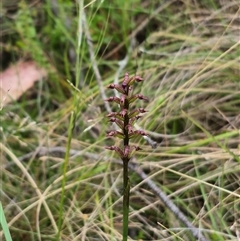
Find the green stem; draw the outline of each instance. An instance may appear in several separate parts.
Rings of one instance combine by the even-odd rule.
[[[123,186],[124,190],[123,197],[123,241],[127,241],[128,235],[128,228],[129,208],[129,202],[130,188],[130,184],[128,174],[128,163],[130,159],[129,158],[125,156],[126,157],[122,158],[123,164]],[[126,147],[129,147],[129,136],[127,127],[129,123],[129,118],[127,113],[124,117],[124,127],[123,131],[124,135],[123,146],[124,144],[124,151]],[[125,100],[124,107],[124,109],[129,109],[129,105],[128,101]]]
[[[74,127],[75,121],[75,114],[73,111],[71,112],[70,125],[68,131],[68,138],[66,151],[65,158],[63,165],[63,171],[62,188],[60,202],[59,218],[58,223],[58,231],[57,235],[56,240],[59,241],[61,240],[60,235],[61,237],[61,232],[63,221],[63,209],[65,197],[65,190],[66,180],[67,176],[66,175],[69,162],[70,151],[71,145],[72,135]]]
[[[123,181],[124,185],[123,202],[123,241],[127,241],[128,235],[128,227],[129,209],[129,201],[130,187],[130,183],[128,175],[128,159],[124,159],[123,162]]]

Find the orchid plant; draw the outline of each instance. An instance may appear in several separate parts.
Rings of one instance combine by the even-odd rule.
[[[126,73],[123,80],[121,84],[109,84],[108,88],[117,90],[121,95],[120,97],[111,97],[105,100],[109,102],[114,102],[119,105],[119,112],[113,112],[108,114],[109,121],[115,123],[119,128],[119,130],[112,130],[107,133],[107,137],[117,137],[122,139],[123,143],[122,147],[116,146],[108,146],[105,148],[116,152],[123,162],[123,190],[124,188],[123,197],[123,241],[127,241],[128,233],[128,227],[129,205],[130,185],[130,181],[128,175],[128,164],[133,155],[136,151],[140,150],[140,147],[134,145],[130,145],[130,139],[140,136],[148,136],[145,132],[141,130],[134,130],[134,123],[140,118],[142,114],[147,111],[143,108],[138,108],[131,110],[131,104],[137,100],[148,100],[146,97],[140,94],[133,94],[133,84],[137,82],[141,82],[144,80],[140,76],[136,76],[130,77],[128,73]]]

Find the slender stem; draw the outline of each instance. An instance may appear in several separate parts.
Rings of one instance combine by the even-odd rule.
[[[61,239],[61,232],[63,221],[63,209],[65,198],[65,188],[67,176],[66,175],[69,162],[70,152],[72,137],[72,135],[75,123],[75,113],[71,111],[70,124],[68,131],[68,138],[66,151],[65,155],[65,159],[63,165],[63,171],[62,188],[60,202],[59,218],[58,223],[58,231],[56,239],[58,241],[62,240]]]
[[[129,208],[129,200],[130,186],[128,174],[128,163],[129,159],[128,161],[127,159],[123,161],[123,178],[124,186],[123,203],[123,241],[127,241],[128,235],[128,226]]]
[[[124,188],[123,199],[123,241],[127,241],[128,235],[128,229],[129,209],[129,204],[130,186],[128,174],[128,164],[130,159],[128,157],[124,157],[123,159],[122,157],[123,165],[123,184]],[[128,114],[125,114],[124,119],[124,127],[123,131],[124,135],[123,146],[124,144],[124,149],[127,148],[129,148],[129,138],[127,126],[129,125],[129,119]],[[125,99],[124,105],[124,109],[129,109],[129,104],[127,100]],[[127,94],[126,97],[128,94],[127,92]]]

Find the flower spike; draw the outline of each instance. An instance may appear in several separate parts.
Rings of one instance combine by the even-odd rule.
[[[110,122],[115,123],[120,129],[120,131],[114,130],[107,133],[107,137],[118,137],[124,140],[123,141],[124,145],[122,149],[118,147],[113,146],[107,148],[113,150],[114,150],[122,157],[123,161],[130,160],[134,152],[140,148],[129,145],[130,139],[140,136],[145,136],[147,135],[144,131],[140,130],[134,130],[133,124],[141,117],[141,115],[148,111],[143,108],[138,108],[131,110],[131,104],[138,99],[147,101],[149,99],[141,94],[132,94],[131,90],[134,83],[144,81],[140,76],[136,76],[130,77],[128,73],[125,73],[122,83],[118,84],[111,84],[107,87],[111,89],[115,89],[122,94],[121,97],[108,97],[105,101],[118,103],[120,110],[121,111],[109,113],[107,116]]]

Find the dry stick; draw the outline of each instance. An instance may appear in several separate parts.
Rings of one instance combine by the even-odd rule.
[[[201,234],[199,229],[195,227],[194,226],[180,210],[167,196],[163,191],[156,186],[153,182],[149,180],[147,175],[135,164],[133,167],[133,165],[129,165],[130,169],[134,170],[143,180],[147,178],[146,182],[150,188],[154,191],[167,207],[172,211],[174,215],[186,225],[189,229],[194,237],[201,241],[208,241]],[[103,99],[107,99],[102,82],[102,80],[97,64],[95,57],[93,48],[92,39],[89,31],[85,14],[84,10],[82,13],[83,21],[83,25],[89,50],[91,60],[93,68],[97,81],[100,91],[100,93]],[[112,112],[110,106],[108,102],[103,102],[105,103],[105,107],[108,113]],[[168,2],[172,2],[174,1],[170,1]],[[154,145],[151,146],[155,147]],[[160,8],[159,7],[158,12]]]

